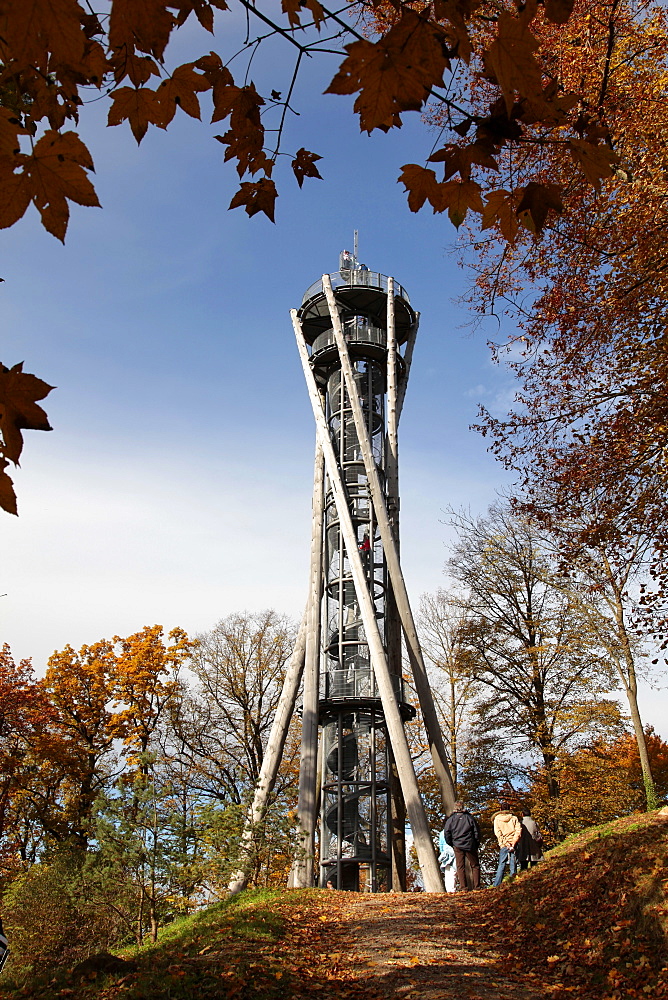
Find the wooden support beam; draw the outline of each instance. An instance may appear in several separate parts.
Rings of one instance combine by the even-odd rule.
[[[386,471],[388,510],[396,543],[398,544],[398,517],[399,497],[398,474],[398,422],[397,347],[395,325],[394,278],[389,276],[388,281],[387,306],[387,430]]]
[[[308,602],[304,613],[293,652],[288,665],[279,701],[269,737],[252,803],[247,814],[238,852],[238,869],[231,878],[228,889],[230,895],[236,895],[247,887],[253,852],[253,841],[257,828],[264,818],[270,795],[273,790],[285,746],[289,726],[294,714],[295,705],[304,667],[306,642]]]
[[[328,474],[339,518],[340,527],[359,603],[374,674],[380,695],[389,737],[394,753],[426,892],[443,892],[443,884],[424,808],[419,791],[409,748],[376,617],[375,607],[369,591],[346,494],[324,414],[321,399],[309,361],[306,343],[296,310],[290,310],[299,352],[319,437],[322,444]],[[357,400],[357,391],[353,386],[352,398]],[[327,282],[331,293],[331,285],[326,275]]]
[[[319,680],[320,646],[320,608],[322,597],[322,544],[325,494],[324,485],[324,460],[321,442],[318,438],[316,445],[312,510],[312,526],[310,560],[310,573],[302,711],[302,732],[297,813],[301,836],[301,852],[294,865],[293,886],[301,888],[313,887],[314,882],[314,841],[316,824]]]
[[[342,326],[329,275],[324,275],[322,281],[327,300],[344,378],[351,405],[358,440],[360,447],[398,611],[404,632],[409,658],[424,722],[433,763],[439,783],[444,810],[448,814],[453,811],[455,792],[450,774],[441,730],[400,564],[398,552],[387,511],[384,494],[357,390],[347,345],[344,338]]]
[[[404,354],[404,362],[405,368],[404,373],[399,383],[397,399],[397,426],[400,419],[406,393],[408,381],[416,339],[418,331],[420,314],[417,312],[415,321],[410,331],[409,336]]]

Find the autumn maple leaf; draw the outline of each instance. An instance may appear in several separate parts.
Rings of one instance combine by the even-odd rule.
[[[308,177],[322,179],[320,174],[314,163],[322,158],[318,155],[301,148],[297,152],[292,162],[292,168],[301,189],[304,178]]]
[[[0,456],[0,507],[10,514],[18,515],[17,506],[17,500],[13,485],[13,481],[5,471],[8,464],[7,460]]]
[[[516,213],[519,220],[526,228],[537,234],[541,232],[547,218],[548,211],[552,210],[559,214],[563,213],[563,204],[561,198],[561,190],[559,185],[531,182],[524,188],[521,200]]]
[[[6,179],[11,182],[17,207],[22,215],[31,200],[40,213],[44,227],[63,242],[69,218],[68,200],[87,206],[99,206],[97,195],[85,171],[94,169],[92,159],[86,146],[74,132],[61,133],[49,129],[35,144],[32,155],[19,154],[14,161],[15,165],[23,167],[21,173],[9,175]],[[3,198],[0,202],[0,226],[11,224],[2,210],[9,211],[10,206]]]
[[[536,107],[544,108],[545,102],[542,86],[541,70],[534,54],[539,49],[539,43],[528,27],[529,18],[527,10],[517,18],[506,11],[501,11],[498,21],[498,34],[487,50],[485,61],[487,68],[492,72],[502,91],[509,116],[514,104],[516,91],[520,96],[529,98]]]
[[[145,135],[150,123],[162,128],[166,128],[167,103],[163,104],[155,90],[143,87],[135,88],[123,87],[114,91],[112,95],[113,102],[108,115],[108,125],[119,125],[124,119],[128,121],[138,145]]]
[[[30,373],[23,373],[23,365],[20,363],[9,369],[0,364],[0,429],[4,443],[2,450],[6,458],[18,465],[23,445],[22,429],[30,429],[47,431],[52,430],[45,411],[35,402],[46,397],[53,387]]]
[[[52,0],[46,3],[42,0],[20,0],[20,2],[3,3],[0,12],[0,61],[6,66],[11,65],[13,72],[34,69],[43,74],[47,73],[50,60],[56,64],[79,63],[83,58],[87,39],[81,24],[86,12],[79,4],[70,0]]]
[[[444,70],[449,66],[444,47],[445,33],[440,26],[411,10],[402,12],[402,18],[376,43],[363,39],[346,46],[347,56],[325,93],[342,94],[360,93],[353,107],[360,117],[360,128],[369,133],[376,128],[385,129],[400,124],[399,113],[408,110],[419,110],[426,100],[432,87],[442,83]]]
[[[256,182],[243,182],[239,189],[230,202],[229,209],[243,206],[250,217],[262,211],[273,223],[275,204],[277,193],[275,183],[271,180],[265,177]]]

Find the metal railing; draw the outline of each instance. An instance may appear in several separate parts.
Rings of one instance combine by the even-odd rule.
[[[380,699],[380,694],[371,668],[357,668],[330,669],[321,675],[320,682],[320,697],[326,700],[354,699]],[[402,703],[406,702],[404,687],[404,681],[402,677],[392,675],[392,682],[398,702]]]
[[[356,327],[352,326],[345,330],[345,334],[347,342],[363,343],[377,345],[385,347],[387,342],[387,336],[386,331],[377,327],[369,326],[364,327],[360,326]],[[321,334],[315,339],[311,348],[311,356],[331,346],[335,343],[334,330],[330,329]]]
[[[329,275],[333,289],[344,287],[363,287],[378,288],[386,293],[388,289],[388,277],[377,272],[363,270],[358,268],[333,273]],[[316,295],[323,292],[322,279],[311,285],[304,294],[302,301],[302,305]],[[406,290],[395,280],[394,287],[395,297],[400,297],[410,304],[410,300]]]

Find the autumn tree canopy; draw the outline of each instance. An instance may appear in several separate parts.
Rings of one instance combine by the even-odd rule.
[[[605,120],[575,80],[565,81],[553,51],[571,14],[573,0],[488,3],[483,0],[436,0],[432,3],[378,0],[351,3],[346,11],[331,10],[316,0],[283,0],[280,11],[237,0],[114,0],[100,11],[72,0],[5,0],[0,6],[0,167],[3,195],[0,205],[0,226],[11,226],[34,204],[48,232],[64,240],[71,201],[88,207],[99,204],[91,179],[93,156],[77,132],[86,102],[97,96],[109,101],[108,125],[128,125],[139,143],[150,127],[168,128],[178,111],[200,120],[202,98],[211,99],[211,123],[223,123],[223,133],[215,136],[242,182],[230,205],[273,218],[277,187],[273,175],[281,154],[286,114],[296,110],[297,83],[303,58],[325,53],[340,55],[341,61],[326,93],[355,96],[354,108],[364,132],[401,127],[403,113],[423,110],[431,101],[441,108],[447,143],[432,151],[431,162],[442,165],[443,177],[421,164],[404,164],[401,175],[413,211],[428,202],[437,213],[446,211],[458,226],[470,209],[508,232],[510,213],[533,232],[542,230],[549,212],[562,211],[562,186],[557,178],[543,177],[542,148],[557,144],[565,149],[581,176],[593,186],[613,174],[618,161]],[[283,90],[261,95],[253,84],[251,60],[264,38],[279,37],[294,51],[293,71]],[[481,186],[471,173],[493,176],[499,172],[498,155],[512,149],[534,163],[534,172],[523,186],[507,191],[492,181],[485,202]],[[194,14],[220,51],[206,51],[177,66],[170,56],[169,43]],[[300,187],[306,177],[319,177],[318,155],[302,147],[289,153],[292,170]],[[228,23],[235,12],[247,17],[248,35],[232,69]]]
[[[517,382],[516,403],[508,417],[483,412],[481,429],[490,436],[495,453],[518,473],[532,509],[555,522],[567,516],[580,526],[580,540],[624,533],[631,548],[644,535],[655,545],[656,571],[664,580],[668,505],[666,486],[666,374],[668,193],[665,155],[668,126],[668,28],[665,7],[624,0],[597,0],[593,3],[578,3],[557,37],[548,25],[543,43],[553,47],[567,87],[576,84],[609,130],[605,141],[618,155],[615,183],[605,179],[592,185],[573,174],[568,150],[555,144],[541,147],[542,170],[562,186],[564,213],[549,218],[538,241],[517,229],[513,245],[492,233],[486,242],[472,234],[476,252],[468,257],[474,276],[468,302],[480,313],[513,320],[510,338],[497,344],[496,358],[507,362]],[[521,186],[533,171],[532,163],[509,152],[504,166]]]

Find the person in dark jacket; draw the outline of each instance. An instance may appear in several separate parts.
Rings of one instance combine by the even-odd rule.
[[[454,811],[447,819],[444,828],[444,836],[447,843],[452,846],[455,853],[457,873],[459,883],[461,890],[469,890],[466,879],[466,859],[469,861],[474,889],[480,888],[480,869],[478,851],[480,840],[480,831],[476,820],[463,806],[462,801],[456,801],[454,805]]]

